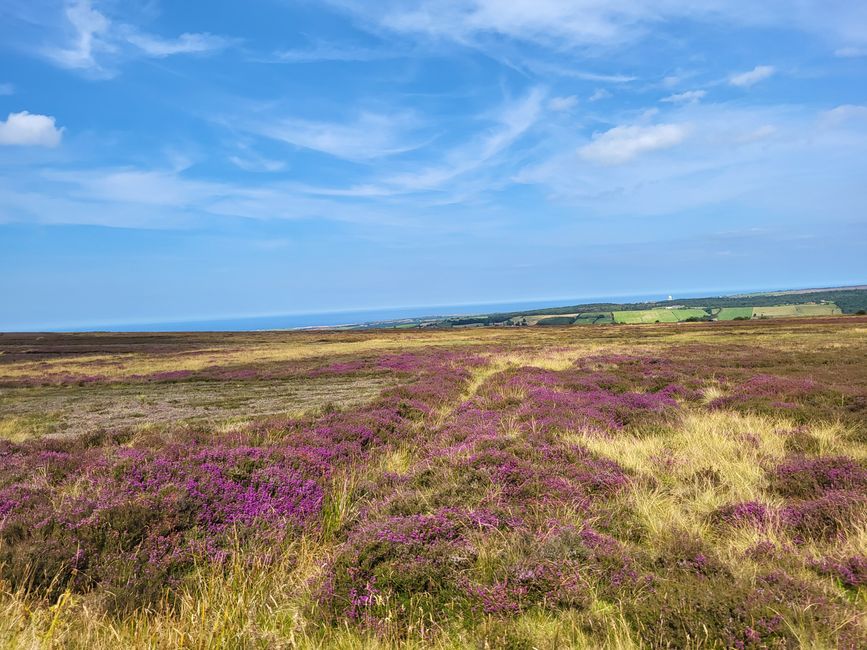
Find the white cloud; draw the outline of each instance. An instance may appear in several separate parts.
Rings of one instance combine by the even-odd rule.
[[[660,101],[670,103],[691,103],[698,102],[706,96],[707,92],[704,90],[691,90],[693,91],[688,91],[671,95],[664,98]]]
[[[0,96],[4,96],[13,95],[15,92],[15,88],[13,84],[9,83],[0,83]]]
[[[548,106],[551,110],[559,112],[567,111],[575,107],[578,103],[578,98],[572,94],[572,96],[556,97],[549,99]]]
[[[67,6],[65,12],[66,18],[73,32],[71,41],[66,47],[46,49],[45,54],[62,67],[74,69],[100,68],[95,58],[95,53],[100,50],[110,51],[114,48],[101,38],[108,32],[111,23],[104,14],[94,9],[89,0],[80,0]]]
[[[741,87],[750,87],[755,84],[772,76],[776,71],[773,66],[763,65],[758,65],[752,70],[741,73],[733,74],[729,77],[729,83],[734,86]]]
[[[309,194],[341,197],[369,198],[415,194],[413,206],[418,206],[418,193],[438,192],[436,201],[443,203],[457,203],[468,199],[475,200],[481,194],[508,183],[508,174],[503,173],[502,167],[509,165],[511,148],[537,124],[544,113],[545,93],[541,88],[534,88],[525,96],[507,103],[496,110],[477,117],[493,123],[490,127],[469,138],[463,143],[446,150],[435,163],[398,163],[397,169],[382,174],[374,182],[357,184],[345,189],[306,187],[302,190]]]
[[[380,0],[328,0],[331,4],[353,13],[362,21],[376,28],[469,44],[477,44],[495,35],[554,47],[615,46],[637,41],[662,25],[679,21],[752,27],[788,28],[817,35],[828,40],[849,46],[867,44],[867,31],[864,27],[867,11],[861,2],[836,2],[829,9],[827,0],[800,0],[793,8],[791,0],[708,0],[701,2],[685,0]]]
[[[241,155],[233,155],[229,156],[229,161],[236,166],[245,171],[254,172],[278,172],[284,170],[287,166],[285,161],[272,159],[267,158],[258,154],[245,145],[239,146],[245,154]]]
[[[867,119],[867,106],[863,105],[857,105],[848,104],[838,106],[830,110],[824,112],[821,117],[823,122],[827,125],[837,125],[855,119]]]
[[[43,49],[43,54],[60,67],[85,71],[96,77],[112,77],[118,65],[125,59],[137,56],[160,58],[174,55],[212,52],[225,47],[231,42],[224,38],[206,33],[185,33],[175,38],[168,39],[143,32],[128,24],[114,22],[104,13],[96,9],[92,0],[78,0],[67,5],[65,11],[65,30],[68,34],[67,43],[62,46],[54,46]]]
[[[348,62],[353,61],[370,61],[394,57],[395,53],[381,49],[377,49],[340,45],[324,42],[319,42],[306,49],[290,49],[276,51],[273,56],[274,62],[293,63],[308,63],[334,61]]]
[[[616,165],[628,162],[643,153],[672,147],[683,141],[689,130],[682,124],[660,124],[650,126],[628,125],[615,127],[601,134],[595,135],[592,142],[582,147],[579,152],[585,159],[604,165]]]
[[[589,101],[594,102],[602,100],[611,97],[612,93],[605,89],[598,89],[589,97]]]
[[[496,127],[447,153],[443,164],[395,175],[385,180],[384,184],[393,191],[412,192],[437,189],[457,177],[477,171],[509,148],[538,122],[543,112],[544,90],[535,88],[521,99],[506,105],[493,117],[497,124]]]
[[[557,76],[566,78],[605,83],[622,84],[637,81],[637,77],[633,75],[594,72],[578,68],[574,66],[525,58],[519,65],[509,61],[508,64],[520,68],[525,68],[537,74],[545,76]]]
[[[666,107],[665,123],[685,125],[689,130],[681,143],[656,155],[637,156],[627,165],[582,165],[575,151],[585,144],[578,133],[571,135],[563,128],[553,136],[563,144],[551,152],[550,158],[532,160],[512,177],[518,182],[538,187],[550,200],[575,208],[578,213],[601,216],[656,216],[688,213],[692,210],[735,206],[778,218],[786,224],[794,213],[812,220],[825,202],[846,219],[859,220],[867,194],[863,181],[863,153],[867,144],[867,120],[854,121],[859,112],[842,124],[820,129],[822,116],[808,107],[789,105],[763,106],[707,102]],[[836,115],[851,114],[847,109]]]
[[[151,35],[140,33],[130,33],[125,39],[149,56],[159,58],[180,54],[189,54],[210,52],[224,48],[228,43],[227,39],[207,33],[184,33],[175,39],[164,39]]]
[[[402,153],[417,148],[419,144],[408,140],[407,133],[413,125],[414,120],[406,114],[393,115],[364,112],[348,122],[329,122],[290,118],[250,122],[245,128],[250,132],[299,147],[317,151],[348,160],[369,160]]]
[[[11,113],[5,121],[0,121],[0,145],[55,147],[60,144],[63,129],[55,127],[55,118],[23,111],[18,113]]]

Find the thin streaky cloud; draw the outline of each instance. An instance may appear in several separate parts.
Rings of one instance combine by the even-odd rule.
[[[589,102],[595,102],[612,97],[612,93],[606,89],[602,88],[595,90],[592,95],[588,99]]]
[[[423,145],[423,138],[413,136],[416,124],[412,116],[405,113],[391,114],[364,112],[343,121],[319,121],[294,117],[259,118],[235,125],[250,133],[305,149],[316,151],[347,160],[364,161],[391,156],[411,151]]]
[[[272,62],[289,64],[296,63],[341,62],[368,62],[398,57],[397,53],[393,51],[367,47],[354,47],[331,43],[321,42],[307,48],[276,50],[268,60]]]
[[[213,52],[225,48],[230,41],[222,37],[206,33],[184,33],[173,39],[166,39],[151,35],[133,31],[126,36],[126,40],[148,56],[158,58],[182,54],[191,54]]]
[[[50,45],[42,48],[41,54],[59,67],[82,71],[96,78],[109,78],[116,75],[118,67],[126,60],[138,57],[161,58],[178,55],[213,53],[226,48],[234,40],[208,33],[185,32],[176,37],[168,38],[148,33],[128,23],[113,20],[105,13],[97,9],[91,0],[78,0],[65,6],[63,17],[63,32],[67,35],[62,45]]]
[[[668,103],[692,103],[700,101],[707,95],[707,91],[703,90],[693,90],[691,91],[687,91],[670,95],[660,100],[660,101]]]
[[[728,81],[732,86],[748,88],[759,82],[767,79],[774,75],[776,71],[775,67],[768,65],[758,65],[751,70],[730,75]]]

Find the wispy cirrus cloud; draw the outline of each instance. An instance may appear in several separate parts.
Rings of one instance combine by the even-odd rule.
[[[589,102],[595,102],[603,100],[612,97],[612,93],[604,88],[599,88],[594,91],[592,95],[588,99]]]
[[[139,32],[126,30],[126,40],[146,55],[150,57],[161,58],[181,54],[195,54],[212,52],[222,49],[230,43],[229,39],[207,33],[184,33],[173,39],[167,39]]]
[[[670,95],[660,100],[660,101],[668,103],[691,103],[700,101],[707,95],[707,91],[703,90],[690,90],[692,91],[687,91]]]
[[[730,75],[728,80],[730,85],[738,87],[748,88],[759,82],[767,79],[774,75],[776,71],[775,67],[768,65],[758,65],[751,70]]]
[[[66,6],[64,13],[67,22],[66,31],[71,34],[63,45],[46,47],[43,51],[44,55],[61,67],[73,69],[101,69],[96,57],[100,54],[113,52],[117,49],[107,38],[112,22],[102,13],[93,8],[90,0],[80,0]]]
[[[861,105],[845,104],[826,111],[822,115],[822,122],[826,125],[839,125],[852,120],[862,121],[867,125],[867,105]]]
[[[61,67],[85,72],[95,77],[111,77],[116,73],[120,63],[130,58],[143,57],[161,58],[184,54],[198,54],[214,52],[227,47],[232,41],[226,38],[207,33],[184,33],[174,38],[167,38],[145,32],[130,24],[113,20],[105,13],[97,9],[93,0],[75,0],[65,5],[59,30],[60,36],[55,36],[61,43],[44,46],[40,51],[44,57]]]
[[[491,36],[500,36],[561,49],[589,46],[614,46],[634,42],[659,30],[661,25],[678,21],[714,24],[724,23],[745,27],[785,27],[815,34],[849,47],[867,45],[867,12],[862,3],[838,3],[830,10],[825,0],[803,0],[794,8],[785,0],[769,0],[759,3],[743,0],[697,3],[686,0],[619,0],[615,2],[601,2],[597,0],[383,0],[374,4],[363,0],[328,0],[331,4],[355,15],[362,23],[395,32],[420,35],[463,43],[477,42]]]
[[[556,97],[551,98],[548,102],[548,107],[552,110],[558,112],[568,111],[574,108],[579,102],[578,98],[574,95],[568,95],[570,96]]]
[[[423,138],[414,134],[418,123],[412,114],[406,112],[396,113],[380,113],[364,111],[345,119],[330,121],[305,119],[296,117],[259,117],[254,120],[240,121],[236,126],[250,133],[298,147],[353,161],[366,161],[395,155],[414,150],[423,144]]]
[[[321,41],[304,48],[284,49],[275,51],[269,61],[277,63],[288,63],[347,62],[368,62],[391,58],[397,56],[395,52],[389,49],[347,45]]]

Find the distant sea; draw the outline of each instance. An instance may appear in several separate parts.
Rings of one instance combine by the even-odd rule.
[[[588,297],[569,299],[452,305],[427,306],[293,314],[180,321],[115,323],[48,328],[41,330],[63,332],[94,331],[134,332],[139,331],[165,332],[180,331],[248,331],[297,329],[317,327],[332,327],[411,318],[438,317],[532,310],[543,308],[595,303],[634,303],[666,300],[669,296],[658,294]],[[707,297],[715,294],[706,292],[694,292],[674,295],[675,302],[679,299]]]

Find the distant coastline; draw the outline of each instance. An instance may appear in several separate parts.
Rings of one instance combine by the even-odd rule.
[[[775,289],[749,292],[737,291],[706,291],[679,293],[669,296],[670,292],[647,294],[537,300],[449,305],[421,306],[269,315],[169,321],[78,324],[66,326],[23,328],[19,331],[70,332],[187,332],[301,330],[363,327],[409,320],[432,320],[510,312],[520,312],[575,305],[613,304],[622,305],[650,303],[723,297],[734,298],[754,296],[780,296],[835,291],[866,290],[866,284],[848,286],[800,289]],[[0,331],[17,331],[11,328]]]

